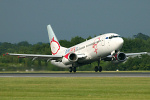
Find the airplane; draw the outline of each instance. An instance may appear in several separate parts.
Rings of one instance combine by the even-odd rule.
[[[98,66],[95,66],[95,72],[100,72],[102,71],[102,67],[100,65],[100,61],[102,60],[107,61],[111,61],[117,63],[126,61],[128,57],[133,56],[137,56],[143,54],[147,54],[147,52],[133,53],[126,53],[120,52],[121,47],[122,48],[124,41],[121,37],[121,36],[115,33],[108,33],[100,35],[89,40],[87,40],[81,43],[71,47],[70,48],[62,47],[59,42],[51,26],[52,25],[47,25],[47,28],[50,45],[52,55],[47,55],[29,54],[21,54],[7,53],[3,55],[16,56],[17,56],[20,58],[32,58],[32,62],[33,61],[37,59],[46,59],[48,63],[49,61],[54,65],[63,68],[69,68],[69,72],[76,72],[76,68],[83,65],[87,64],[91,64],[92,62],[97,61],[98,62]]]

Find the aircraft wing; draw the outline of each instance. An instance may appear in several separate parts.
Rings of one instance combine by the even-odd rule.
[[[31,58],[33,62],[35,59],[47,59],[48,61],[51,60],[61,61],[61,59],[65,56],[61,55],[45,55],[31,54],[17,54],[11,53],[7,53],[2,56],[6,55],[13,56],[18,56],[18,58]],[[78,58],[81,59],[79,58],[84,58],[87,56],[83,54],[77,54]]]
[[[128,57],[136,57],[136,56],[139,56],[143,54],[147,54],[150,55],[150,53],[147,53],[147,52],[140,52],[140,53],[122,53],[124,55],[124,59],[121,60],[121,61],[125,61],[125,58],[128,58]],[[119,55],[117,56],[117,55],[116,56],[113,56],[113,55],[109,55],[106,57],[101,59],[105,61],[112,61],[113,60],[112,58],[118,57],[118,58],[116,58],[117,60],[120,59],[121,56],[120,57],[118,57]],[[122,57],[123,57],[123,56]]]
[[[62,55],[45,55],[31,54],[17,54],[11,53],[7,53],[3,55],[15,56],[18,56],[18,58],[33,58],[33,60],[41,58],[40,59],[54,60],[57,60],[63,57]]]
[[[147,54],[150,55],[149,53],[145,52],[142,52],[138,53],[125,53],[126,57],[132,57],[139,56],[143,54]],[[111,55],[106,56],[109,58],[110,58],[114,57]]]
[[[146,52],[142,52],[138,53],[125,53],[127,57],[132,57],[139,56],[143,54],[149,54]]]

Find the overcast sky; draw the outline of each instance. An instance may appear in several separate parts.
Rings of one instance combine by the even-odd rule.
[[[79,36],[86,38],[89,36],[93,36],[105,33],[113,32],[119,34],[124,37],[131,37],[136,34],[140,32],[150,36],[150,0],[0,0],[0,42],[6,42],[17,43],[21,41],[27,41],[30,43],[44,42],[49,43],[46,26],[50,23],[52,27],[58,39],[59,40],[65,39],[69,41],[72,37]]]

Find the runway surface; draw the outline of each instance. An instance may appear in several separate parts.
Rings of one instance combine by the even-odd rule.
[[[0,77],[150,77],[150,72],[109,72],[93,73],[88,72],[86,73],[80,73],[82,72],[78,73],[79,72],[75,73],[0,73]]]

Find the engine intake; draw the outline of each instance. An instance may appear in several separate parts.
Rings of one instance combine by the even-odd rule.
[[[77,61],[78,60],[78,56],[74,53],[69,53],[65,55],[62,59],[62,63],[66,65],[71,64]]]
[[[76,54],[75,53],[71,53],[69,56],[69,60],[72,61],[77,61],[77,59],[78,59]]]
[[[120,62],[124,62],[126,59],[126,55],[124,53],[120,52],[121,53],[117,53],[115,56],[115,60],[119,61]]]

